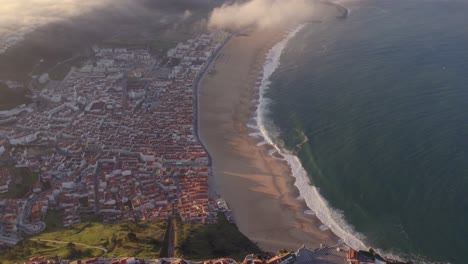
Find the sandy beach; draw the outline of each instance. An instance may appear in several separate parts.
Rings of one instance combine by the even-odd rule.
[[[303,214],[307,208],[304,202],[298,199],[298,191],[294,186],[294,179],[286,162],[272,157],[267,152],[272,148],[268,145],[256,146],[260,139],[249,136],[250,130],[247,125],[255,110],[255,103],[251,101],[256,97],[256,82],[265,61],[266,54],[272,46],[285,37],[285,30],[263,30],[235,37],[228,42],[201,82],[199,90],[199,126],[200,138],[212,156],[214,177],[212,186],[229,204],[239,229],[263,249],[269,251],[277,251],[284,248],[296,249],[304,244],[309,247],[319,247],[321,242],[325,245],[334,245],[340,239],[329,230],[323,232],[319,228],[321,222],[314,216]]]

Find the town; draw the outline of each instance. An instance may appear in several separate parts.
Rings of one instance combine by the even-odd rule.
[[[20,177],[13,168],[26,169],[37,175],[37,180],[23,197],[0,199],[0,244],[12,246],[22,240],[22,233],[37,234],[47,228],[44,219],[49,210],[60,210],[63,214],[63,227],[81,223],[81,213],[94,213],[102,215],[104,222],[139,221],[153,221],[164,220],[176,213],[184,222],[209,223],[216,221],[216,211],[227,212],[226,204],[208,186],[210,175],[210,157],[198,139],[196,96],[198,82],[210,62],[231,35],[224,31],[215,31],[211,33],[201,34],[169,50],[165,56],[155,57],[145,49],[130,49],[122,47],[93,47],[94,58],[83,65],[71,70],[62,82],[50,80],[46,74],[37,77],[29,88],[33,94],[33,103],[5,111],[0,111],[0,195],[10,193]],[[7,80],[3,81],[8,84],[19,85]]]

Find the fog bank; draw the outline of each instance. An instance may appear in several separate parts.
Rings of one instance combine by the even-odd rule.
[[[210,17],[208,25],[210,27],[219,27],[237,30],[246,27],[252,27],[265,28],[278,26],[290,23],[295,23],[310,19],[315,13],[317,6],[313,1],[309,0],[252,0],[247,2],[238,2],[231,4],[226,4],[213,10]]]

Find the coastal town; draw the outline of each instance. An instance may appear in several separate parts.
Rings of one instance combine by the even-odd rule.
[[[35,264],[102,264],[286,264],[331,263],[367,264],[404,263],[399,261],[383,258],[371,249],[356,251],[341,240],[334,246],[303,246],[296,251],[283,249],[276,253],[266,252],[238,231],[227,202],[212,189],[210,183],[213,174],[211,157],[199,137],[199,94],[198,87],[203,75],[216,75],[216,67],[209,69],[211,62],[217,59],[219,52],[234,34],[223,30],[215,30],[178,43],[163,54],[156,54],[148,47],[92,45],[92,55],[72,68],[62,80],[45,73],[33,76],[28,84],[12,80],[0,80],[0,84],[14,91],[29,90],[31,102],[9,110],[0,111],[0,249],[22,248],[26,253],[15,257],[14,263]],[[246,241],[227,236],[221,241],[210,233],[203,237],[208,243],[208,247],[228,241],[246,249],[239,258],[226,257],[238,252],[229,252],[230,247],[223,247],[215,254],[195,255],[197,260],[186,259],[181,248],[187,245],[178,241],[186,223],[202,226],[215,226],[217,235],[223,236],[221,221],[228,222]],[[149,234],[149,228],[137,235],[128,228],[123,241],[121,229],[109,237],[93,234],[101,240],[95,243],[54,237],[45,239],[37,235],[53,231],[66,233],[71,230],[83,230],[100,221],[114,227],[118,224],[162,223],[162,235]],[[19,30],[12,35],[0,35],[0,54],[19,42],[27,32]],[[138,246],[150,246],[153,254],[144,255]],[[118,246],[127,249],[135,246],[137,251],[113,252]],[[322,224],[318,229],[324,233],[331,228]],[[192,239],[194,234],[187,232],[184,239]],[[5,259],[12,261],[13,249]],[[256,245],[251,251],[246,242]],[[282,239],[271,239],[281,245]],[[244,257],[244,252],[256,252]],[[42,251],[29,251],[40,247]],[[207,255],[215,259],[204,260]],[[142,259],[141,255],[154,257]],[[250,34],[238,34],[244,38]],[[60,61],[54,68],[62,66]]]
[[[468,163],[466,114],[466,80],[468,31],[459,25],[468,22],[468,1],[420,1],[255,0],[0,0],[0,264],[380,264],[465,263],[468,258],[468,194]]]
[[[49,80],[47,74],[40,76],[30,85],[33,103],[0,113],[0,196],[0,244],[13,246],[23,239],[22,233],[37,234],[47,228],[44,219],[51,210],[63,212],[63,227],[79,224],[83,213],[94,213],[102,216],[104,222],[139,221],[161,221],[176,213],[183,222],[206,223],[215,222],[217,212],[228,212],[227,204],[208,188],[211,159],[198,138],[196,96],[198,82],[210,62],[228,39],[230,35],[223,30],[199,35],[170,49],[165,56],[154,57],[147,49],[131,49],[123,47],[105,47],[93,46],[94,59],[70,71],[63,81]],[[28,177],[33,177],[33,185],[20,197],[8,196],[24,183],[26,176],[18,172],[29,171]],[[8,85],[15,82],[4,80]]]
[[[232,220],[227,203],[210,189],[211,159],[198,137],[197,112],[198,82],[217,53],[232,35],[223,30],[199,35],[169,50],[165,56],[156,58],[144,49],[113,48],[94,46],[95,59],[70,71],[63,81],[52,81],[45,75],[39,76],[32,87],[33,103],[0,113],[0,197],[0,245],[13,246],[21,241],[24,235],[35,235],[46,229],[45,217],[52,211],[62,213],[62,227],[68,227],[81,223],[84,214],[100,214],[104,222],[113,223],[129,221],[165,221],[176,214],[182,222],[199,223],[216,223],[218,213],[224,214],[227,220]],[[242,262],[229,258],[200,261],[194,261],[171,257],[154,259],[145,259],[131,256],[118,258],[100,257],[76,259],[36,256],[24,261],[25,264],[173,264],[177,263],[230,264],[238,263],[249,264],[362,263],[400,263],[382,259],[376,252],[356,251],[341,242],[333,247],[323,246],[313,249],[303,246],[296,251],[247,255]],[[32,177],[34,182],[22,197],[8,198],[8,194],[24,182],[26,177]],[[20,82],[3,81],[11,90],[20,87]],[[104,247],[95,247],[106,252]]]

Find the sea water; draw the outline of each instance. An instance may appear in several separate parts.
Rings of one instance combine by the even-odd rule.
[[[468,256],[468,1],[456,0],[363,0],[341,2],[351,11],[347,19],[302,25],[294,30],[269,52],[263,71],[256,122],[265,141],[275,146],[290,164],[301,196],[315,215],[322,220],[324,230],[329,228],[350,245],[358,249],[372,247],[387,255],[420,261],[462,263]]]

